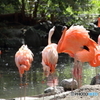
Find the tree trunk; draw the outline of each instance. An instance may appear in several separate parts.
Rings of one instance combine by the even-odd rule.
[[[36,18],[37,17],[37,13],[39,2],[39,0],[36,1],[38,2],[35,2],[35,5],[33,13],[33,17]]]
[[[25,0],[22,0],[22,9],[21,7],[22,18],[24,21],[25,15]]]

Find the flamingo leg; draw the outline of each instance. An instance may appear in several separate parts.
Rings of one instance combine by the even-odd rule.
[[[80,77],[76,80],[78,81],[78,88],[80,88],[81,82],[81,81]],[[80,73],[80,69],[81,68],[78,68],[82,66],[79,66],[79,62],[77,67],[79,71]],[[80,75],[80,74],[79,72],[79,77]]]
[[[73,78],[71,87],[71,91],[73,91],[74,81],[74,75],[72,71],[72,78]],[[74,59],[74,66],[76,63],[76,59]],[[74,68],[73,69],[74,71]]]
[[[74,81],[74,75],[72,70],[72,77],[73,81],[72,79],[71,91],[73,91]],[[71,69],[74,70],[74,69],[75,68]]]
[[[74,79],[74,77],[72,75],[73,81],[72,79],[71,91],[73,91]]]
[[[42,80],[44,84],[44,82],[45,78],[44,80],[45,76],[43,73],[43,80]],[[43,94],[43,100],[44,100],[44,92]]]
[[[54,73],[52,75],[53,84],[54,92],[54,99],[55,99],[56,87],[57,89],[56,85],[58,84],[54,83],[57,81],[55,81],[56,77]]]
[[[22,77],[20,77],[20,84],[21,94],[20,92],[21,96],[20,94],[20,100],[22,100]]]
[[[56,86],[54,80],[54,74],[51,74],[51,79],[52,77],[53,82],[54,94],[54,100],[55,98],[55,91],[56,93],[55,89],[56,91]]]
[[[83,64],[80,62],[78,62],[79,75],[78,83],[78,87],[79,89],[82,85],[82,70]]]
[[[25,100],[26,92],[27,80],[27,70],[25,73],[25,80],[24,91],[24,100]]]
[[[73,75],[73,80],[74,82],[74,78],[77,80],[78,84],[78,88],[80,88],[82,84],[82,66],[83,66],[81,62],[77,61],[74,57],[74,62]],[[72,84],[72,89],[73,87],[73,83]]]
[[[47,78],[47,85],[54,88],[54,97],[55,99],[55,95],[57,87],[56,87],[58,84],[58,79],[56,75],[54,74],[56,73],[51,73]]]

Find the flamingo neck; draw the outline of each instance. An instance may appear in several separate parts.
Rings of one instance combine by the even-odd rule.
[[[62,35],[60,41],[62,41],[65,35],[67,28],[66,26],[62,33]]]
[[[96,67],[100,66],[100,61],[99,57],[100,59],[100,54],[97,54],[94,59],[95,60],[93,60],[90,62],[89,63],[92,67]]]
[[[55,27],[54,25],[53,28],[50,29],[48,37],[48,45],[51,44],[51,38],[54,33]]]
[[[100,34],[98,37],[98,45],[100,45]]]
[[[48,45],[51,44],[51,38],[53,34],[51,35],[49,32],[48,41]]]
[[[66,26],[64,30],[63,30],[61,38],[58,43],[57,50],[59,53],[63,51],[61,51],[62,43],[66,33],[67,28]]]
[[[100,16],[98,19],[98,27],[100,27]]]

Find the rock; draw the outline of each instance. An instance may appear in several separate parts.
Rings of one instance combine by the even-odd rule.
[[[45,89],[44,92],[45,93],[47,93],[54,92],[54,88],[53,87],[49,87]]]
[[[93,85],[100,84],[100,73],[98,74],[92,78],[90,85]]]
[[[12,37],[16,37],[21,38],[23,37],[23,34],[20,28],[19,29],[15,28],[17,29],[13,28],[15,29],[12,28],[7,30],[9,32]]]
[[[41,46],[41,40],[40,36],[34,28],[31,27],[28,29],[27,30],[24,34],[26,35],[24,36],[25,44],[27,44],[29,46],[33,47],[37,47],[37,48]]]
[[[11,48],[19,48],[22,44],[22,40],[18,38],[13,38],[9,39],[10,38],[6,39],[6,43],[5,41],[6,45],[6,47]]]
[[[64,92],[64,88],[60,86],[55,86],[57,87],[49,87],[44,90],[44,93],[59,93]]]
[[[40,30],[46,32],[47,33],[50,29],[52,26],[53,25],[51,21],[44,21],[46,22],[41,22],[35,25],[34,24],[34,28],[37,30]]]
[[[12,48],[19,48],[22,44],[22,39],[23,35],[20,29],[16,29],[10,28],[11,29],[3,28],[1,29],[0,30],[0,36],[1,34],[0,41],[0,47],[5,49]]]
[[[100,33],[100,28],[96,28],[92,30],[89,30],[89,32],[90,38],[92,38],[96,43],[98,41],[98,37]]]
[[[55,29],[54,33],[52,37],[53,38],[58,42],[61,37],[63,28],[63,25],[61,25],[57,24],[56,26],[55,24]]]
[[[78,85],[77,81],[74,79],[74,82],[72,78],[69,79],[63,79],[60,84],[64,89],[65,91],[70,90],[71,90],[73,84],[73,89],[77,89]]]

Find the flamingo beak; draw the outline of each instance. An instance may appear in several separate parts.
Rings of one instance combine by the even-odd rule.
[[[49,72],[48,71],[44,71],[44,74],[47,78],[49,76]]]
[[[45,65],[44,67],[43,65],[43,72],[46,77],[48,77],[50,73],[50,68],[49,67]]]

